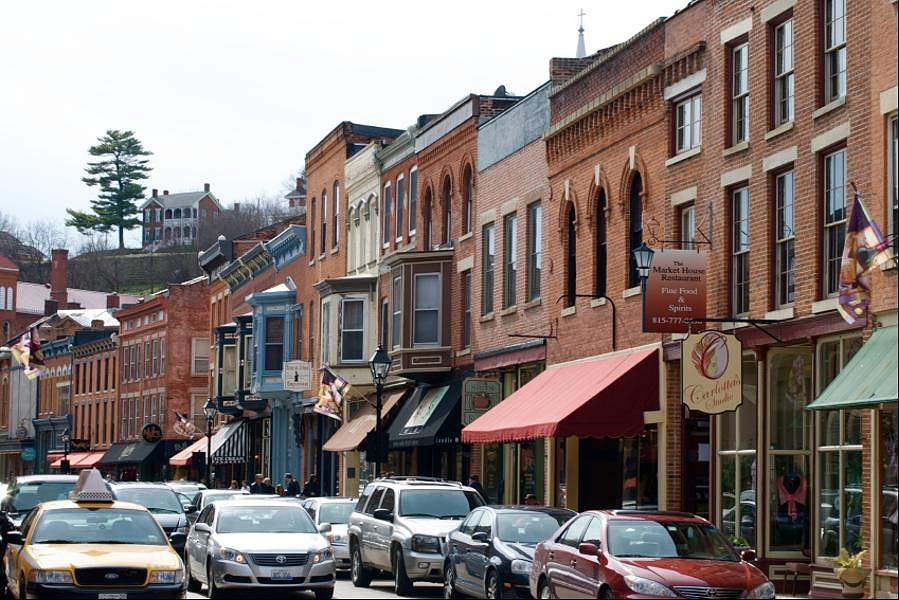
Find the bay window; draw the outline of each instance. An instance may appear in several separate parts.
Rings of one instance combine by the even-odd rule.
[[[340,344],[341,362],[356,362],[365,360],[364,329],[365,301],[361,298],[344,298],[341,303],[341,321]]]
[[[392,293],[392,312],[391,335],[391,346],[394,348],[400,347],[401,343],[402,323],[402,309],[403,305],[402,290],[402,276],[396,276],[393,278]]]
[[[413,302],[414,306],[413,325],[413,345],[438,345],[440,340],[440,296],[441,292],[440,275],[436,273],[414,275]]]
[[[278,371],[282,370],[283,354],[284,330],[284,320],[283,316],[272,316],[265,319],[264,367],[264,371]]]

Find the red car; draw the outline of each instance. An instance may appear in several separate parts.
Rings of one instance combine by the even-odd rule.
[[[718,599],[743,598],[775,598],[775,587],[758,568],[747,562],[755,558],[753,551],[746,551],[740,557],[722,534],[709,521],[688,513],[658,512],[622,510],[584,512],[568,522],[549,539],[538,544],[529,580],[530,592],[537,598],[710,598]]]

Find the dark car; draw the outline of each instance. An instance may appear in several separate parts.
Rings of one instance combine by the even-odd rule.
[[[185,539],[189,529],[189,525],[186,512],[174,490],[164,484],[136,482],[110,483],[111,492],[116,499],[140,505],[148,509],[153,515],[166,534],[171,538],[173,534],[183,534],[176,537],[172,544],[176,551],[183,555]]]
[[[581,513],[544,542],[538,544],[529,581],[531,593],[540,598],[588,597],[595,598],[775,598],[774,586],[760,570],[748,562],[756,557],[750,549],[739,555],[721,533],[708,521],[692,514],[654,511],[602,510]]]
[[[69,492],[73,490],[78,480],[78,475],[31,475],[17,477],[15,483],[9,486],[6,495],[0,504],[0,510],[4,511],[15,526],[19,526],[24,519],[36,505],[43,502],[68,499]]]
[[[474,509],[457,530],[447,535],[447,556],[444,568],[444,597],[457,597],[460,592],[480,598],[529,598],[528,577],[532,567],[536,545],[551,536],[562,525],[577,514],[573,511],[560,508],[536,506],[487,506]]]

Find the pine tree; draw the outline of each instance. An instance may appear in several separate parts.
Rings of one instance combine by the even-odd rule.
[[[141,222],[136,201],[144,198],[145,187],[136,182],[147,178],[152,169],[144,157],[153,154],[144,148],[132,131],[107,130],[106,134],[98,139],[99,144],[88,149],[90,155],[103,158],[96,162],[89,162],[85,170],[89,176],[81,179],[89,186],[99,186],[98,198],[91,201],[91,213],[67,209],[70,218],[66,221],[66,225],[75,227],[82,234],[93,232],[107,233],[117,228],[120,249],[124,248],[124,232],[139,226]]]

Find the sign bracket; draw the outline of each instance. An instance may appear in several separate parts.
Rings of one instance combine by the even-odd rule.
[[[708,322],[719,323],[745,323],[754,327],[778,343],[783,343],[783,340],[779,338],[762,326],[765,325],[771,325],[781,323],[781,320],[769,319],[746,319],[729,317],[731,318],[692,318],[689,322],[700,322],[704,323]]]

